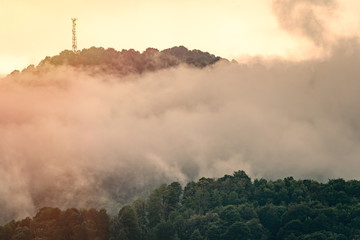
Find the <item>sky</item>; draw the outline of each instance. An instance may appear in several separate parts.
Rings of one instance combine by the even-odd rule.
[[[190,49],[200,49],[228,59],[238,59],[247,55],[276,56],[298,59],[317,57],[323,54],[314,43],[300,34],[295,34],[288,28],[280,23],[274,13],[274,5],[276,1],[268,0],[249,1],[245,0],[227,0],[223,1],[211,0],[185,0],[181,1],[145,0],[128,1],[120,0],[105,0],[101,1],[89,0],[65,0],[61,1],[45,0],[0,0],[0,74],[7,74],[16,69],[20,70],[30,64],[36,64],[46,56],[53,56],[66,49],[71,49],[72,39],[72,24],[70,19],[74,17],[78,18],[77,32],[78,42],[78,49],[88,48],[92,46],[107,48],[111,47],[119,50],[132,48],[141,52],[150,46],[162,50],[170,47],[182,45]],[[332,33],[338,35],[357,35],[360,28],[357,10],[360,6],[360,1],[354,0],[345,0],[336,4],[335,10],[321,12],[321,7],[319,14],[326,15],[327,26]],[[327,1],[319,0],[313,3]]]

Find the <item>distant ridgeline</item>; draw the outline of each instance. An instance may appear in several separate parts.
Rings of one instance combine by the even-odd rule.
[[[270,181],[263,179],[253,181],[242,171],[238,171],[231,176],[227,175],[218,179],[202,178],[197,182],[189,182],[183,190],[179,183],[175,182],[168,185],[162,185],[151,193],[147,199],[139,199],[121,209],[117,216],[108,216],[105,210],[86,209],[73,209],[61,210],[57,208],[41,208],[34,218],[29,218],[19,221],[13,221],[0,228],[0,240],[26,239],[47,240],[105,240],[109,239],[144,240],[251,240],[267,239],[271,240],[280,239],[290,240],[297,239],[331,239],[335,240],[352,239],[360,239],[360,181],[353,180],[347,181],[340,179],[329,180],[327,184],[309,180],[294,180],[291,176],[282,180]]]
[[[97,67],[99,68],[93,70],[112,74],[121,75],[126,75],[134,73],[141,73],[149,71],[154,71],[176,66],[181,64],[185,64],[200,68],[213,64],[221,60],[227,60],[213,55],[207,52],[203,52],[199,50],[189,50],[182,46],[178,46],[160,51],[154,48],[149,48],[141,53],[132,49],[128,50],[117,51],[112,48],[108,48],[108,49],[92,47],[75,53],[69,50],[65,50],[58,55],[51,57],[47,57],[39,63],[37,67],[31,65],[23,70],[24,72],[29,71],[41,71],[43,67],[49,64],[57,66],[62,65],[67,65],[75,67],[90,68]],[[20,73],[16,69],[12,74]]]

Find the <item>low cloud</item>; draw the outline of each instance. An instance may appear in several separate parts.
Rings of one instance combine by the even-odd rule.
[[[278,21],[280,27],[292,34],[300,35],[308,39],[316,46],[322,48],[326,48],[330,47],[331,33],[328,28],[329,24],[327,24],[333,13],[337,8],[337,1],[333,0],[273,0],[273,7],[274,13]]]
[[[0,190],[1,222],[32,215],[37,209],[44,206],[75,207],[105,207],[116,212],[119,205],[163,182],[178,181],[185,183],[203,176],[218,177],[243,168],[253,179],[262,177],[275,179],[290,176],[323,180],[339,177],[347,179],[357,178],[360,167],[360,115],[359,104],[360,49],[358,39],[339,40],[331,57],[322,60],[298,62],[275,60],[262,61],[254,60],[252,64],[233,64],[220,62],[213,66],[201,69],[182,66],[145,74],[117,77],[107,74],[89,74],[78,69],[64,66],[50,67],[44,72],[25,72],[0,80]]]

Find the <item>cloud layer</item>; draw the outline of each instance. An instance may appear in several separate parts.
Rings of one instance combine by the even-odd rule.
[[[285,30],[291,33],[301,35],[305,37],[318,47],[329,47],[330,35],[327,22],[332,13],[336,10],[337,2],[333,0],[273,0],[273,7],[274,13],[277,18],[279,25]]]

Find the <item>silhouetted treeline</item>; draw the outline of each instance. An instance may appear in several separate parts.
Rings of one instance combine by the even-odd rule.
[[[100,48],[92,47],[88,49],[84,49],[78,53],[68,50],[63,51],[58,55],[51,57],[47,57],[39,63],[37,67],[30,65],[22,71],[42,71],[46,65],[67,65],[75,67],[79,67],[89,69],[94,73],[105,73],[123,76],[126,75],[136,73],[143,73],[149,71],[154,71],[176,66],[182,64],[186,64],[192,66],[201,68],[213,64],[222,59],[207,52],[203,52],[199,50],[189,50],[182,46],[178,46],[160,51],[154,48],[148,48],[142,53],[133,49],[118,51],[112,48],[105,49],[101,47]],[[19,71],[15,71],[11,74],[19,73]]]
[[[52,240],[88,239],[101,240],[109,239],[109,223],[110,225],[109,217],[104,209],[99,211],[94,209],[84,210],[80,210],[72,208],[65,211],[55,208],[46,207],[41,209],[33,219],[29,218],[19,221],[13,221],[0,228],[0,239],[3,240]]]
[[[282,180],[270,181],[263,179],[257,179],[253,181],[242,171],[237,171],[232,176],[228,175],[218,179],[202,178],[197,182],[189,182],[183,190],[179,183],[175,182],[168,185],[162,185],[151,193],[147,199],[139,199],[121,209],[117,216],[108,217],[104,211],[71,209],[64,211],[54,208],[44,208],[32,219],[28,218],[17,222],[12,221],[0,229],[0,239],[56,239],[93,240],[97,239],[154,240],[202,240],[283,239],[287,240],[298,239],[331,239],[335,240],[352,239],[360,239],[360,181],[339,179],[329,180],[327,184],[311,180],[294,180],[291,176]]]

